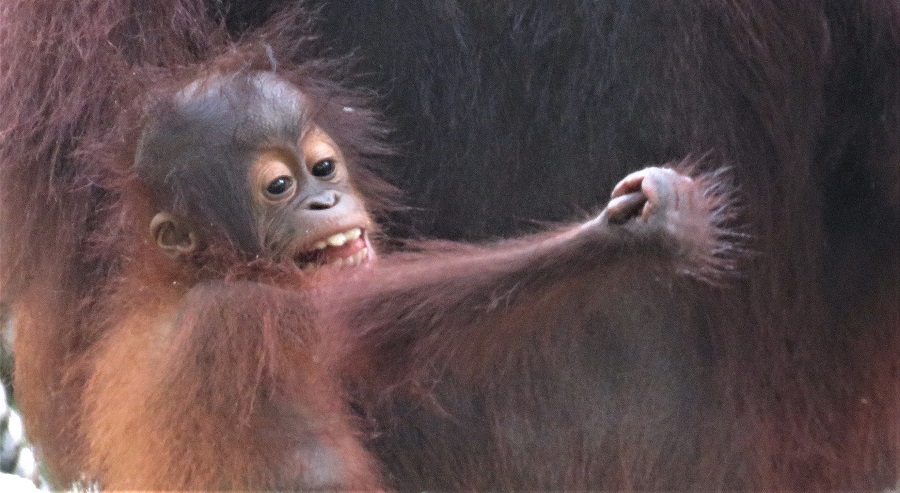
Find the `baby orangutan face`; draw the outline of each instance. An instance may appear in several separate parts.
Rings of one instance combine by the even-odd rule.
[[[270,254],[277,258],[290,258],[305,271],[324,266],[354,266],[364,264],[373,253],[367,234],[372,224],[361,200],[350,184],[345,158],[331,138],[317,127],[310,127],[299,140],[299,153],[276,149],[268,150],[260,154],[251,167],[249,175],[255,213],[259,219],[262,237]]]
[[[177,94],[173,103],[147,125],[136,158],[138,170],[155,194],[160,211],[151,223],[151,232],[160,248],[172,257],[183,257],[216,242],[227,242],[249,258],[262,257],[281,262],[290,261],[307,271],[323,267],[361,266],[375,256],[368,235],[373,225],[362,199],[351,184],[347,160],[334,140],[315,123],[309,99],[296,87],[270,73],[224,75],[195,82]]]

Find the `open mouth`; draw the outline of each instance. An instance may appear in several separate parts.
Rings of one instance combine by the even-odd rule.
[[[365,230],[359,227],[355,227],[344,231],[333,234],[313,244],[312,249],[301,252],[294,257],[294,261],[304,272],[325,266],[338,267],[349,267],[362,265],[370,259],[371,249]]]

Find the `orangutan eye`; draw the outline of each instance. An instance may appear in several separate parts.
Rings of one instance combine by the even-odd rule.
[[[333,159],[324,159],[315,163],[311,168],[311,172],[315,177],[322,178],[329,178],[333,176],[336,171],[336,165]]]
[[[289,176],[279,176],[269,183],[266,188],[266,193],[273,198],[278,198],[291,191],[294,184],[293,178]]]

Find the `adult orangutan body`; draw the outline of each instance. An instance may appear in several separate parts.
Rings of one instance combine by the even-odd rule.
[[[900,143],[900,15],[894,3],[880,0],[647,2],[440,2],[330,2],[317,11],[315,45],[328,57],[356,48],[362,81],[382,96],[404,148],[388,171],[417,206],[403,218],[418,231],[457,239],[513,234],[520,220],[561,219],[572,207],[589,208],[629,168],[710,151],[732,165],[755,254],[738,286],[722,291],[697,282],[636,294],[640,265],[605,272],[607,298],[558,301],[583,287],[577,275],[566,293],[550,289],[512,309],[505,288],[476,301],[465,297],[471,283],[430,291],[432,272],[398,269],[395,283],[416,287],[414,301],[433,300],[441,310],[412,311],[398,322],[380,298],[400,304],[407,293],[391,283],[372,283],[385,291],[358,295],[341,285],[336,299],[360,313],[372,336],[361,341],[373,361],[345,371],[353,393],[378,428],[399,431],[375,436],[368,446],[385,472],[385,485],[408,489],[471,487],[637,488],[876,489],[893,486],[898,478],[900,311]],[[87,370],[81,364],[103,334],[92,302],[118,274],[115,209],[121,169],[89,151],[128,100],[134,67],[191,65],[217,54],[228,35],[239,36],[263,21],[266,5],[279,12],[264,35],[277,46],[307,34],[284,28],[311,18],[289,1],[256,2],[175,0],[138,5],[118,0],[75,3],[45,1],[4,3],[1,17],[3,146],[0,150],[3,297],[15,301],[19,334],[17,380],[27,423],[61,482],[75,478],[86,468],[81,404]],[[576,337],[602,325],[594,317],[620,321],[614,338]],[[346,155],[366,150],[365,141],[326,131]],[[528,323],[524,329],[476,316],[494,308]],[[322,316],[355,326],[355,316],[325,311]],[[518,337],[541,327],[559,328],[543,338]],[[620,252],[611,257],[627,264],[631,254]],[[591,302],[620,308],[608,314]],[[219,454],[198,445],[194,454]],[[423,326],[416,313],[433,313]]]

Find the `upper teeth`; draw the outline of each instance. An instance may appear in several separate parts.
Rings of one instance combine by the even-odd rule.
[[[322,241],[317,242],[314,246],[314,249],[318,250],[322,250],[329,246],[334,247],[338,247],[344,245],[346,242],[355,240],[361,236],[361,228],[354,228],[347,231],[335,234]]]

